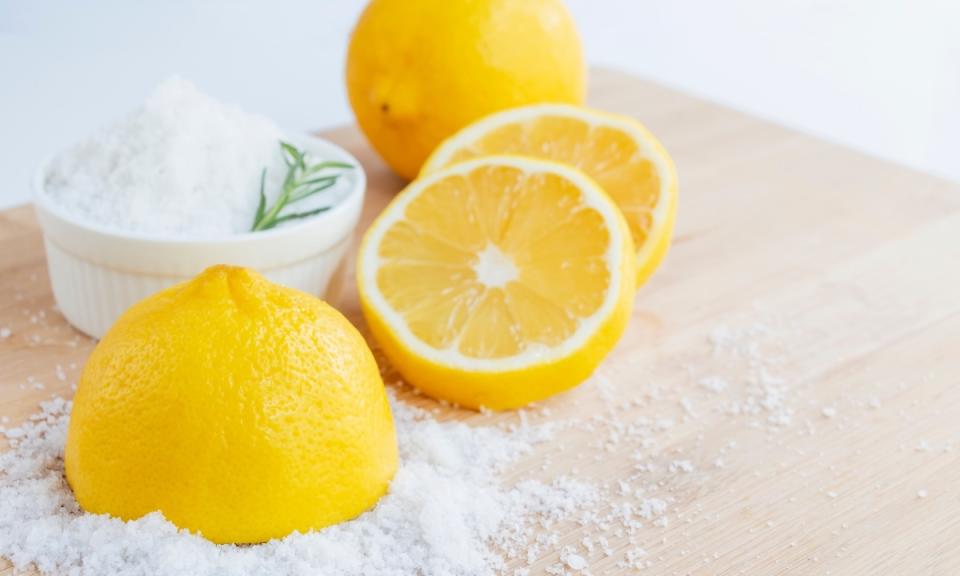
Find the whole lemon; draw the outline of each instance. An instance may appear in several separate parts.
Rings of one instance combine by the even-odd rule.
[[[573,20],[561,0],[371,0],[355,27],[347,55],[346,74],[349,99],[360,126],[375,149],[398,174],[412,180],[429,154],[442,140],[477,119],[498,110],[538,102],[582,104],[585,96],[585,66],[580,42]]]
[[[196,531],[216,543],[254,543],[319,528],[354,517],[372,506],[387,489],[398,463],[397,443],[390,408],[375,360],[361,335],[339,312],[312,296],[273,284],[248,269],[217,266],[186,282],[157,293],[130,308],[97,345],[85,367],[76,392],[65,451],[66,475],[80,505],[86,510],[130,520],[158,510],[178,527]]]

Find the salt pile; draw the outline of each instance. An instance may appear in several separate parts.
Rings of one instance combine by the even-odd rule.
[[[176,77],[165,80],[137,111],[95,136],[85,140],[57,156],[50,165],[45,179],[46,197],[72,216],[115,230],[160,236],[221,237],[249,231],[256,209],[262,168],[268,168],[266,190],[269,201],[279,192],[286,170],[279,144],[283,136],[279,128],[268,119],[215,100],[184,79]],[[325,199],[311,198],[300,206],[308,210],[324,203]]]
[[[180,532],[157,512],[132,522],[82,513],[64,479],[62,455],[71,403],[59,398],[45,403],[29,422],[5,432],[13,449],[0,455],[0,554],[22,569],[32,564],[47,574],[136,576],[147,575],[275,576],[280,574],[383,575],[428,574],[474,576],[502,569],[505,561],[498,550],[524,550],[537,525],[562,519],[595,500],[596,493],[589,485],[562,479],[550,485],[527,480],[514,487],[503,486],[497,472],[549,436],[543,428],[527,427],[511,433],[492,427],[472,427],[456,422],[440,423],[414,407],[393,401],[402,463],[388,493],[373,510],[356,519],[312,534],[296,534],[258,546],[217,546],[196,535]]]
[[[498,426],[469,426],[463,423],[439,421],[450,409],[438,404],[429,412],[393,399],[402,464],[388,494],[375,509],[353,521],[307,535],[295,535],[259,546],[216,546],[198,536],[180,532],[157,513],[132,523],[81,513],[63,479],[62,450],[70,404],[62,399],[49,402],[25,424],[4,431],[13,449],[0,455],[0,554],[22,568],[35,563],[47,575],[254,574],[478,576],[482,574],[574,576],[632,573],[657,567],[666,573],[695,550],[698,530],[724,530],[720,515],[700,504],[750,458],[733,437],[719,440],[705,434],[707,423],[727,422],[745,442],[755,437],[776,447],[785,434],[803,434],[800,388],[789,379],[780,355],[791,348],[781,336],[793,330],[770,317],[764,322],[720,324],[701,341],[653,361],[628,355],[611,359],[582,387],[559,400],[498,417]],[[702,550],[704,563],[713,562],[723,550]],[[396,375],[386,369],[385,380],[393,383]],[[557,479],[551,484],[533,478]]]

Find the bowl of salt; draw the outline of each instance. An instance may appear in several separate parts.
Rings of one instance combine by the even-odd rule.
[[[344,276],[343,263],[362,209],[366,180],[359,162],[345,150],[329,141],[308,135],[286,136],[269,120],[212,99],[183,79],[173,78],[164,82],[141,107],[110,128],[69,148],[41,166],[34,179],[34,201],[43,233],[50,278],[57,305],[69,322],[84,333],[99,339],[126,308],[156,291],[189,279],[214,264],[229,264],[253,268],[271,280],[335,302]]]

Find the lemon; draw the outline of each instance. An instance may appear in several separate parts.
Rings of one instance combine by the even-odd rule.
[[[272,284],[251,270],[220,266],[208,269],[193,280],[165,290],[131,307],[97,345],[84,369],[74,401],[65,451],[66,475],[80,505],[87,511],[131,520],[158,510],[178,527],[198,532],[216,543],[252,543],[319,528],[351,518],[371,507],[386,490],[399,461],[391,413],[375,360],[361,336],[341,314],[313,296]]]
[[[372,0],[359,18],[350,41],[346,63],[346,76],[349,99],[360,127],[379,154],[401,177],[414,178],[430,152],[446,137],[475,120],[500,109],[539,102],[582,103],[585,95],[585,66],[580,42],[573,20],[561,0]]]
[[[642,286],[658,267],[667,253],[673,230],[677,205],[677,176],[671,157],[653,134],[633,118],[582,107],[563,105],[533,105],[495,113],[480,120],[447,139],[434,152],[423,167],[423,172],[428,173],[458,162],[481,156],[495,154],[517,154],[538,157],[572,165],[589,175],[612,197],[626,218],[637,250],[637,286]]]
[[[513,409],[575,386],[589,376],[621,336],[633,307],[635,263],[632,241],[625,219],[608,196],[583,173],[564,165],[521,157],[491,156],[464,162],[414,181],[394,199],[366,232],[358,257],[358,281],[361,305],[372,333],[403,377],[426,393],[470,408]]]

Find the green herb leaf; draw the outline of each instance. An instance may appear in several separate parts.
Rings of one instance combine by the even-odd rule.
[[[311,165],[307,162],[307,153],[286,142],[280,141],[283,158],[288,170],[283,182],[282,189],[273,205],[267,210],[265,191],[266,167],[261,174],[260,197],[258,206],[251,231],[259,231],[271,229],[281,223],[291,220],[309,217],[329,210],[330,206],[298,213],[281,214],[284,208],[289,205],[319,193],[334,186],[342,173],[310,178],[325,169],[353,169],[354,165],[336,161],[326,161]]]
[[[301,155],[299,150],[290,144],[282,141],[280,143],[282,150],[284,153],[284,160],[288,166],[300,165]]]
[[[266,202],[266,198],[264,190],[265,188],[265,181],[267,169],[265,167],[261,173],[259,192],[259,200],[254,222],[259,222],[263,218]]]
[[[278,218],[274,223],[277,224],[287,221],[295,219],[299,219],[308,217],[327,211],[332,207],[326,206],[309,211],[301,213],[295,213],[287,214]]]
[[[299,188],[295,192],[290,198],[290,202],[296,202],[331,187],[336,184],[337,176],[322,178],[306,182]],[[315,183],[319,184],[311,188],[307,186]]]
[[[307,169],[307,173],[311,175],[316,173],[325,169],[334,168],[340,168],[345,169],[354,168],[351,164],[342,162],[332,161],[325,161],[311,166]]]

